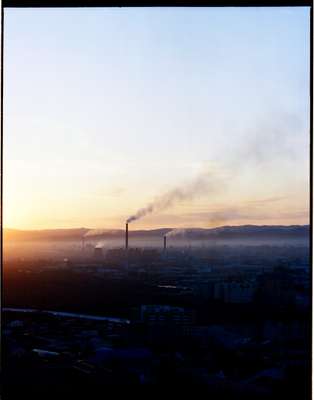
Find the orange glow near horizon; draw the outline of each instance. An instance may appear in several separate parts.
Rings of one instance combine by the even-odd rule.
[[[156,229],[164,227],[179,228],[190,228],[194,227],[205,228],[212,228],[227,225],[305,225],[309,223],[309,219],[308,210],[299,208],[292,204],[288,208],[287,201],[281,200],[265,207],[260,205],[252,207],[252,201],[247,201],[239,205],[234,205],[231,207],[226,204],[212,207],[209,211],[195,211],[192,206],[190,212],[186,211],[182,213],[179,206],[166,212],[153,214],[131,223],[130,229]],[[94,213],[87,210],[78,209],[77,214],[75,208],[69,209],[64,208],[60,205],[59,210],[55,205],[54,210],[55,214],[49,212],[49,202],[44,207],[34,204],[33,208],[21,209],[20,212],[15,212],[16,208],[12,207],[10,218],[9,209],[4,208],[4,224],[4,228],[28,230],[49,229],[69,229],[85,227],[91,229],[124,229],[125,221],[128,215],[106,218],[99,212],[102,218],[98,218],[98,211],[96,207]],[[67,213],[63,221],[61,211]],[[290,210],[290,212],[282,211],[283,205],[285,210]],[[34,216],[32,219],[32,212]]]
[[[75,9],[37,9],[5,9],[5,54],[3,180],[3,223],[6,228],[27,229],[88,228],[111,229],[123,227],[126,219],[165,194],[174,193],[176,200],[131,224],[130,229],[199,227],[203,228],[225,225],[284,225],[309,223],[309,42],[309,10],[300,8],[292,13],[282,9],[195,9],[191,12],[181,7],[164,9]]]

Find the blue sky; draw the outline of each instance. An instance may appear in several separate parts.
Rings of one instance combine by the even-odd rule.
[[[214,224],[269,223],[308,223],[309,85],[309,8],[141,8],[73,9],[5,9],[4,150],[4,221],[6,226],[28,228],[89,226],[94,227],[117,227],[130,214],[164,192],[195,177],[205,168],[211,168],[221,177],[223,190],[207,193],[139,221],[138,227],[173,226],[210,226]],[[252,200],[266,206],[251,209]],[[247,153],[262,153],[262,157],[249,156],[246,163]],[[221,221],[214,221],[212,215],[222,215]]]

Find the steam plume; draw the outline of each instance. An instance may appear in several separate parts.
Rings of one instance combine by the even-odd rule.
[[[183,237],[189,234],[194,232],[198,234],[200,237],[200,235],[204,235],[206,234],[206,230],[203,230],[199,228],[175,228],[177,229],[173,229],[166,233],[166,237],[180,236]]]
[[[98,241],[95,246],[95,248],[103,248],[106,242],[103,240],[102,241]]]
[[[87,230],[87,234],[86,232],[84,236],[85,237],[100,236],[101,235],[106,232],[104,231],[106,230],[96,229],[92,229],[88,231]]]
[[[85,233],[83,237],[86,237],[101,236],[105,234],[111,234],[120,232],[118,230],[102,229],[90,229]]]
[[[180,235],[182,236],[185,235],[186,231],[186,229],[182,228],[179,228],[175,229],[170,230],[172,231],[167,232],[166,237],[170,237]]]

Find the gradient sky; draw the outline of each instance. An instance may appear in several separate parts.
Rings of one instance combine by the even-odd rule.
[[[167,190],[190,181],[202,171],[210,169],[218,182],[217,188],[138,221],[134,222],[134,228],[211,226],[249,224],[305,224],[309,222],[309,8],[85,8],[72,9],[5,9],[4,83],[4,227],[28,229],[79,227],[106,228],[120,228],[127,217]]]

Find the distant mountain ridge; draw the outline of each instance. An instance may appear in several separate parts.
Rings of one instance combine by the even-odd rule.
[[[172,237],[181,238],[194,239],[217,238],[250,238],[254,237],[303,238],[308,238],[310,233],[310,225],[252,225],[230,226],[225,226],[214,228],[192,228],[180,229],[164,228],[148,230],[132,230],[132,224],[129,229],[129,236],[146,238],[163,236],[172,232]],[[117,239],[124,236],[124,230],[120,229],[113,230],[111,229],[101,230],[102,232],[94,235],[84,236],[89,232],[94,231],[87,228],[63,229],[27,230],[8,229],[4,229],[4,240],[21,240],[25,241],[38,240],[80,240],[85,236],[87,241],[98,238],[111,239]]]

